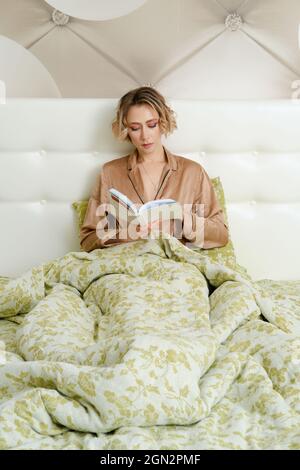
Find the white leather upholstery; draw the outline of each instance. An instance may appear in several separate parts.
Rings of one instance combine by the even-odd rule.
[[[178,130],[164,142],[169,149],[176,153],[199,161],[212,177],[220,175],[224,186],[232,238],[239,262],[246,267],[254,279],[268,278],[277,279],[300,279],[300,136],[299,132],[300,103],[290,100],[283,101],[177,101],[170,103],[177,113]],[[111,134],[110,126],[117,100],[103,99],[92,100],[10,99],[0,108],[0,275],[16,276],[33,266],[80,248],[77,236],[76,215],[71,206],[72,201],[88,198],[97,173],[104,162],[126,154],[133,147],[118,143]]]

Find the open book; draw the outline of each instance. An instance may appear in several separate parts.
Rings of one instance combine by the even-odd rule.
[[[137,223],[149,223],[158,220],[182,219],[182,208],[180,203],[172,199],[164,199],[152,200],[142,205],[134,203],[124,194],[114,188],[110,188],[109,191],[110,202],[115,208],[117,219],[129,223],[133,220]]]

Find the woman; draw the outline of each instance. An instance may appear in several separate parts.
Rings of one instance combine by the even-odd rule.
[[[167,136],[177,128],[174,112],[167,104],[163,96],[155,88],[144,86],[128,92],[119,100],[116,116],[112,124],[113,133],[118,139],[130,141],[136,147],[132,153],[104,164],[98,177],[90,198],[84,222],[81,229],[80,242],[83,250],[88,251],[149,236],[154,230],[168,232],[179,239],[183,244],[210,248],[224,246],[228,241],[228,231],[210,179],[202,166],[194,161],[173,154],[162,145],[161,140],[162,135]],[[138,227],[137,237],[125,237],[118,223],[116,230],[111,229],[107,219],[105,209],[109,203],[108,190],[112,187],[120,191],[135,203],[142,204],[150,200],[170,198],[180,203],[183,210],[182,220],[171,221],[170,227],[157,223]]]

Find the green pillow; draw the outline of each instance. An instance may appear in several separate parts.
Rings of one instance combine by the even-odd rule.
[[[229,233],[229,241],[225,246],[216,248],[206,249],[207,250],[199,249],[203,252],[207,253],[213,261],[219,262],[226,265],[231,268],[236,268],[236,259],[232,242]],[[223,187],[220,178],[216,176],[216,178],[211,179],[214,189],[220,205],[223,211],[225,222],[228,227],[228,219],[226,207],[225,197]],[[74,207],[77,213],[78,221],[78,228],[79,232],[83,223],[88,204],[88,200],[81,200],[79,201],[73,202],[72,206]]]
[[[78,231],[80,232],[81,227],[83,224],[86,212],[88,205],[88,200],[79,200],[81,201],[76,201],[72,203],[72,206],[75,210],[77,214]]]
[[[201,249],[201,252],[207,253],[212,260],[226,265],[231,268],[236,268],[236,258],[233,245],[229,230],[229,241],[225,246],[221,247],[206,249]],[[225,222],[229,229],[228,217],[227,213],[225,197],[223,188],[220,177],[212,178],[211,181],[221,208],[222,208]]]

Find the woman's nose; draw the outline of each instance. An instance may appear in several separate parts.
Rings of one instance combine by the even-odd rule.
[[[147,137],[148,133],[148,129],[147,128],[143,128],[142,126],[141,133],[141,134],[143,138]]]

